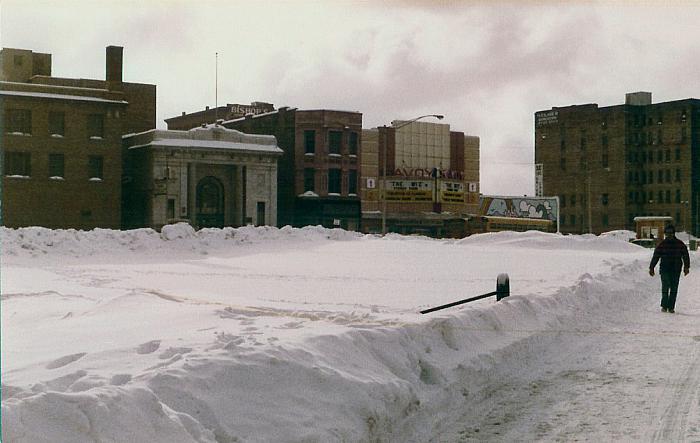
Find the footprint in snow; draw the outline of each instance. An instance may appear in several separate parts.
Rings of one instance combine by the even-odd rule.
[[[275,328],[278,329],[295,329],[302,328],[303,326],[303,322],[289,322]]]
[[[149,354],[154,352],[159,349],[161,341],[159,340],[153,340],[142,344],[137,347],[137,353],[140,354]]]
[[[159,355],[159,359],[169,359],[176,355],[186,354],[192,351],[192,348],[184,347],[169,347]]]
[[[121,386],[131,381],[132,377],[130,374],[117,374],[111,377],[110,384],[116,386]]]
[[[59,358],[51,362],[46,365],[46,369],[54,369],[62,367],[67,365],[81,358],[87,354],[85,353],[77,353],[75,354],[67,355]]]

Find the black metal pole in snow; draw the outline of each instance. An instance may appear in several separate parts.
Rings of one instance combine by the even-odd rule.
[[[424,314],[443,309],[466,303],[489,297],[495,295],[497,296],[497,301],[509,296],[509,278],[507,274],[503,273],[498,275],[496,287],[496,291],[491,292],[454,302],[420,311],[421,314]]]

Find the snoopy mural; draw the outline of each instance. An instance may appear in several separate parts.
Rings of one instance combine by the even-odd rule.
[[[520,197],[498,196],[482,196],[480,204],[481,211],[481,215],[486,216],[511,217],[519,218],[542,219],[557,222],[558,216],[558,197]]]

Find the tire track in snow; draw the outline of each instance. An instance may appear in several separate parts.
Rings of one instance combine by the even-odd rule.
[[[691,349],[690,362],[681,375],[673,383],[671,390],[672,398],[661,419],[661,425],[654,434],[652,441],[656,442],[675,441],[683,441],[685,436],[688,423],[688,417],[693,408],[700,389],[700,353],[697,345],[692,344]]]

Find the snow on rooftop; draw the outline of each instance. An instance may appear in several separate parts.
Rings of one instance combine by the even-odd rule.
[[[208,125],[204,127],[198,127],[187,130],[171,130],[153,129],[140,133],[123,136],[123,139],[133,139],[134,145],[128,149],[137,149],[149,146],[177,147],[199,149],[225,149],[241,151],[252,151],[262,153],[274,153],[279,154],[284,152],[276,145],[276,137],[272,135],[248,134],[237,130],[225,128],[218,125]]]
[[[128,101],[118,100],[112,100],[95,97],[61,94],[50,93],[34,92],[16,91],[0,90],[0,95],[10,96],[25,97],[61,100],[81,101],[90,102],[94,102],[114,104],[128,104]]]
[[[147,144],[130,147],[130,149],[136,149],[147,146],[181,147],[185,148],[202,149],[220,149],[244,151],[251,151],[265,153],[284,153],[277,145],[245,143],[211,140],[181,139],[155,139]]]

